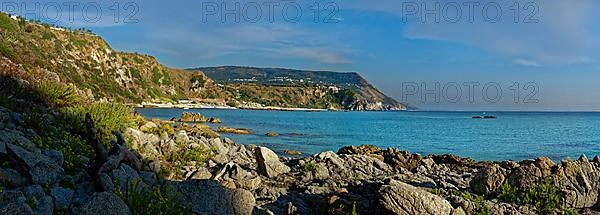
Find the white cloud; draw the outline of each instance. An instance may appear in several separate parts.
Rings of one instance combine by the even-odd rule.
[[[204,28],[200,31],[183,27],[173,26],[150,35],[153,44],[161,47],[161,52],[173,55],[175,54],[188,56],[192,58],[206,59],[235,54],[247,54],[253,56],[266,56],[270,58],[298,59],[327,64],[346,64],[351,63],[347,56],[353,53],[352,49],[338,43],[333,35],[314,37],[321,33],[290,24],[249,24],[243,23],[241,24],[214,26]]]
[[[330,50],[326,50],[318,48],[295,47],[295,48],[286,49],[282,50],[284,52],[292,56],[295,56],[316,61],[323,63],[330,64],[347,64],[352,62],[343,56]]]
[[[521,66],[532,67],[542,67],[542,65],[541,64],[537,62],[532,60],[522,59],[518,59],[514,61],[514,63]]]
[[[527,2],[516,0],[501,1],[485,0],[474,1],[480,4],[473,12],[474,22],[469,21],[469,8],[463,5],[473,0],[459,0],[454,2],[461,5],[462,16],[459,22],[453,23],[443,18],[448,17],[452,18],[455,14],[443,12],[448,2],[436,0],[430,0],[416,1],[419,11],[424,10],[424,5],[429,9],[433,9],[436,3],[440,3],[440,21],[436,22],[432,15],[426,15],[427,20],[422,19],[423,15],[419,12],[415,15],[407,15],[402,6],[410,4],[415,1],[382,0],[376,4],[369,2],[355,0],[349,5],[357,9],[384,12],[397,16],[402,20],[406,18],[407,24],[404,30],[404,36],[411,39],[436,40],[460,43],[479,47],[509,59],[529,59],[546,64],[562,64],[589,63],[590,59],[580,56],[588,56],[597,49],[597,38],[591,30],[596,19],[594,9],[598,8],[598,2],[591,0],[566,1],[562,0],[532,0],[535,4],[530,7],[525,7]],[[486,22],[483,15],[483,6],[489,3],[499,4],[503,15],[497,23]],[[514,21],[515,11],[511,9],[515,2],[519,2],[519,9],[518,23]],[[540,22],[534,23],[524,23],[524,19],[535,11],[533,18]],[[490,12],[488,17],[494,17],[494,13]]]

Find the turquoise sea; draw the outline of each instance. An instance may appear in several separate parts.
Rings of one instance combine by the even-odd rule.
[[[223,120],[222,126],[248,128],[255,131],[255,135],[224,135],[240,143],[267,146],[279,152],[288,149],[301,151],[307,155],[329,150],[336,151],[342,146],[351,145],[372,144],[383,148],[392,147],[424,155],[449,153],[478,160],[518,160],[531,159],[541,156],[547,156],[556,161],[567,158],[576,159],[582,154],[592,157],[600,154],[600,113],[566,112],[489,112],[498,119],[472,119],[473,116],[482,114],[478,112],[290,112],[243,110],[220,110],[214,109],[192,110],[170,109],[137,109],[144,117],[167,119],[180,116],[183,111],[198,112],[208,117],[217,117]],[[275,132],[282,135],[278,137],[265,137],[266,132]]]

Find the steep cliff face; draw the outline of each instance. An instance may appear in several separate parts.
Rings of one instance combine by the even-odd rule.
[[[152,100],[165,101],[190,98],[213,98],[226,97],[211,81],[202,74],[167,67],[159,63],[154,57],[133,53],[124,53],[113,50],[101,37],[85,31],[73,31],[55,27],[45,24],[31,22],[4,14],[0,13],[0,54],[7,58],[5,60],[22,66],[27,71],[38,76],[65,83],[72,83],[84,94],[91,99],[139,103],[145,100]]]
[[[190,69],[190,70],[201,72],[224,86],[226,90],[241,97],[254,102],[270,105],[287,107],[296,105],[302,107],[343,109],[348,110],[405,110],[406,106],[382,93],[357,73],[346,73],[326,71],[309,71],[273,68],[260,68],[227,66],[229,67],[214,67]]]
[[[126,53],[113,50],[101,37],[87,31],[58,28],[42,23],[34,22],[0,13],[0,63],[20,69],[20,77],[29,76],[35,82],[48,80],[73,85],[84,98],[97,101],[102,100],[126,103],[140,103],[144,101],[167,102],[190,99],[201,102],[235,105],[255,104],[295,108],[324,108],[354,110],[403,110],[405,106],[388,97],[371,85],[357,73],[341,73],[325,71],[306,71],[283,69],[268,69],[241,67],[200,68],[192,71],[170,68],[161,64],[152,56],[134,53]],[[208,77],[202,72],[208,72]]]

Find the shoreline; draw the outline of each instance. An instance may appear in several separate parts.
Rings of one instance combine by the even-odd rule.
[[[475,160],[449,154],[423,156],[394,148],[384,149],[369,145],[341,147],[337,152],[327,151],[296,158],[281,157],[269,148],[250,144],[240,144],[217,133],[205,124],[178,124],[174,126],[166,122],[144,120],[119,132],[113,132],[117,140],[104,159],[86,157],[86,163],[96,164],[68,173],[66,159],[72,159],[60,151],[44,148],[29,141],[36,135],[21,126],[19,114],[0,108],[0,117],[8,127],[0,128],[0,139],[7,140],[0,143],[0,155],[9,162],[0,169],[0,173],[10,176],[0,179],[9,185],[0,191],[0,212],[17,211],[27,213],[66,210],[72,214],[96,214],[101,211],[112,214],[122,214],[127,211],[141,212],[146,209],[129,201],[151,198],[163,198],[152,194],[151,190],[170,190],[174,196],[168,207],[188,207],[194,214],[437,214],[441,215],[486,214],[559,214],[569,212],[594,212],[600,200],[600,157],[588,158],[583,156],[573,161],[566,160],[556,163],[544,156],[533,160],[492,162]],[[131,196],[122,196],[132,185],[142,192]],[[86,120],[85,130],[95,130],[93,120]],[[87,144],[103,143],[97,136]],[[531,200],[523,201],[525,195]]]
[[[369,145],[341,147],[337,152],[327,151],[300,157],[289,157],[279,156],[272,149],[251,144],[240,144],[228,138],[219,138],[205,141],[191,134],[193,130],[177,128],[174,139],[189,139],[190,143],[198,142],[217,151],[217,155],[209,160],[209,165],[198,172],[204,172],[205,176],[201,177],[215,182],[229,189],[251,191],[247,194],[254,196],[255,207],[251,210],[263,211],[267,214],[288,214],[290,210],[300,214],[319,214],[321,210],[348,213],[355,210],[361,214],[378,213],[435,214],[477,214],[477,211],[483,209],[493,214],[527,214],[563,212],[574,208],[581,211],[590,210],[596,201],[583,201],[589,194],[578,191],[583,185],[574,178],[585,178],[590,181],[600,180],[600,157],[595,157],[591,160],[584,156],[574,161],[565,160],[558,163],[544,157],[516,162],[511,160],[499,161],[479,161],[450,154],[422,156],[395,148],[384,149]],[[538,208],[531,203],[515,202],[506,202],[498,193],[505,192],[503,186],[509,186],[513,189],[522,190],[535,189],[545,183],[552,177],[552,186],[574,194],[550,193],[541,195],[560,195],[560,207],[540,204]],[[570,169],[587,168],[582,172],[574,172]],[[522,191],[510,191],[519,196]],[[587,170],[588,164],[594,167]]]

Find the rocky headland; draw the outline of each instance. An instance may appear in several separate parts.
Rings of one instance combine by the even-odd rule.
[[[202,124],[176,124],[170,128],[171,122],[153,121],[141,121],[121,132],[115,131],[113,140],[108,142],[93,135],[88,137],[87,143],[93,146],[95,156],[81,158],[86,165],[80,169],[69,168],[67,152],[45,148],[36,142],[38,133],[24,125],[28,116],[0,107],[0,214],[161,214],[167,214],[433,214],[597,214],[600,192],[600,158],[596,157],[591,160],[585,156],[573,161],[562,161],[559,165],[544,157],[526,161],[480,162],[451,155],[433,155],[423,156],[392,148],[386,149],[366,145],[345,147],[336,152],[323,152],[315,155],[297,158],[288,158],[264,147],[240,144],[219,135]],[[80,128],[95,132],[94,123],[86,118],[86,124]]]

